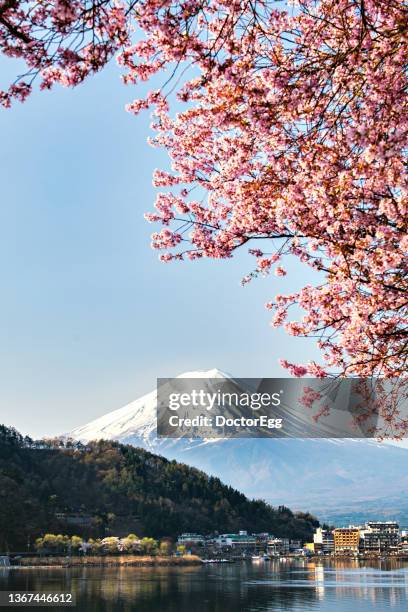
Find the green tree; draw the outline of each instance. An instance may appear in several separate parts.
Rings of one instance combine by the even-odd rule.
[[[70,540],[69,536],[60,534],[57,535],[48,533],[41,537],[36,539],[35,544],[36,549],[40,551],[61,552],[59,553],[66,552],[70,544]]]
[[[78,552],[79,548],[81,547],[83,543],[83,539],[81,537],[74,535],[71,537],[70,544],[73,551]]]
[[[142,550],[145,554],[152,555],[156,554],[158,546],[158,542],[154,538],[148,537],[144,537],[141,541],[141,546]]]
[[[168,556],[170,554],[171,550],[171,542],[168,540],[162,540],[160,543],[159,549],[160,555],[164,556]]]
[[[101,539],[96,539],[90,538],[87,543],[87,544],[86,548],[89,553],[94,554],[100,554],[103,548],[103,547]]]

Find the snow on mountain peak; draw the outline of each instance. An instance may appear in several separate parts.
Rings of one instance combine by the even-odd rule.
[[[183,438],[175,439],[157,438],[156,430],[157,414],[157,393],[155,389],[125,406],[72,431],[68,436],[84,442],[104,438],[138,446],[196,467],[220,478],[224,482],[243,491],[248,496],[266,499],[275,503],[322,512],[326,507],[328,519],[345,506],[345,499],[350,509],[355,507],[361,512],[366,506],[367,500],[376,500],[376,516],[383,516],[378,508],[386,507],[384,500],[395,500],[392,512],[405,509],[405,497],[400,493],[408,488],[408,478],[406,470],[407,450],[368,439],[363,440],[343,439],[265,439],[259,438],[191,440]],[[180,378],[233,378],[217,368],[205,371],[193,371],[180,374]]]
[[[104,438],[114,440],[126,441],[132,438],[137,438],[144,442],[146,446],[151,447],[155,445],[157,416],[157,391],[153,390],[119,409],[115,410],[84,425],[76,428],[69,433],[69,437],[85,442]],[[223,372],[216,368],[208,370],[199,370],[182,373],[176,378],[232,378],[229,374]]]

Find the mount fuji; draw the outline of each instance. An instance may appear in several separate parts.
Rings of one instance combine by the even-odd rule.
[[[285,504],[295,509],[310,510],[323,519],[339,523],[344,523],[365,517],[396,518],[408,526],[408,449],[367,439],[322,439],[256,438],[196,440],[180,439],[161,439],[156,437],[156,421],[157,393],[155,389],[123,407],[75,429],[66,435],[83,442],[104,438],[140,447],[164,456],[193,466],[218,477],[224,482],[240,490],[250,497],[262,498],[274,504]],[[182,373],[181,378],[231,378],[228,374],[216,369]]]

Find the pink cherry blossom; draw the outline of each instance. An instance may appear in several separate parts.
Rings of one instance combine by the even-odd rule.
[[[408,189],[407,178],[408,116],[407,92],[408,20],[405,0],[299,0],[295,5],[264,0],[186,0],[182,1],[158,0],[88,2],[0,0],[0,47],[5,55],[25,61],[28,72],[0,94],[0,103],[7,108],[14,98],[25,101],[37,76],[44,90],[59,84],[73,87],[101,68],[117,53],[125,84],[131,85],[164,75],[162,88],[130,103],[127,108],[132,114],[150,108],[153,116],[153,145],[168,150],[170,169],[155,171],[154,183],[160,190],[148,220],[165,226],[152,237],[152,247],[163,251],[162,260],[233,257],[237,249],[248,248],[257,261],[253,271],[245,274],[243,284],[274,271],[276,278],[270,282],[276,291],[266,306],[274,312],[272,324],[294,335],[315,338],[321,353],[321,363],[293,364],[283,360],[283,365],[293,376],[337,374],[359,376],[406,377],[408,352]],[[280,262],[298,260],[298,269],[312,269],[315,281],[283,295],[279,292],[280,278],[286,273]],[[177,112],[171,102],[177,94]]]

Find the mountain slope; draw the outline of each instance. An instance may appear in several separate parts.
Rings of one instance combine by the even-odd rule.
[[[75,533],[86,537],[105,536],[110,531],[120,536],[112,521],[119,519],[125,534],[138,522],[138,535],[161,536],[175,536],[181,532],[228,532],[246,529],[251,532],[271,532],[277,535],[305,539],[309,538],[318,522],[308,515],[295,515],[286,507],[274,508],[262,501],[251,501],[238,491],[223,484],[220,480],[188,466],[130,446],[108,441],[71,445],[65,448],[46,441],[34,442],[5,427],[0,425],[0,550],[26,548],[27,541],[47,532],[62,533]],[[75,513],[81,520],[75,524],[65,524],[61,514],[65,515]]]
[[[339,514],[342,507],[353,506],[360,509],[377,499],[376,508],[381,507],[380,501],[389,497],[401,498],[401,493],[408,491],[408,449],[369,440],[343,439],[248,439],[210,440],[156,439],[156,392],[154,391],[127,405],[71,432],[69,436],[84,441],[101,438],[109,438],[157,452],[171,459],[182,461],[219,477],[231,486],[238,487],[251,497],[261,497],[273,503],[282,503],[321,512],[328,518]],[[181,376],[194,378],[228,377],[217,369],[204,372],[190,372]],[[408,506],[402,498],[400,504],[396,501],[396,508]]]

